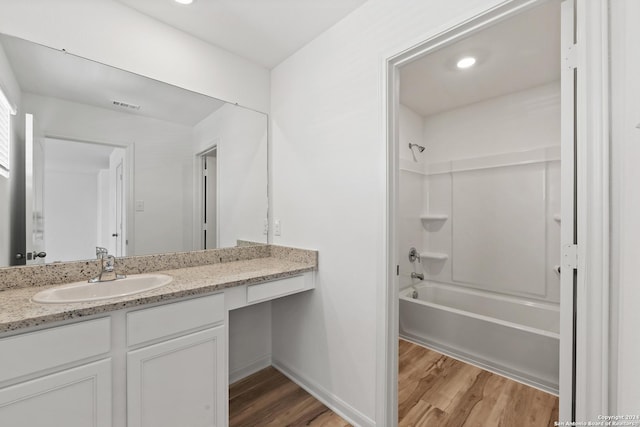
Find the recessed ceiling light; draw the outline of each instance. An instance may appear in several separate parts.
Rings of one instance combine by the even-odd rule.
[[[189,5],[193,3],[193,0],[173,0],[177,3],[184,5]]]
[[[472,57],[464,57],[457,62],[457,67],[461,69],[465,69],[470,67],[474,65],[476,62],[476,58]]]

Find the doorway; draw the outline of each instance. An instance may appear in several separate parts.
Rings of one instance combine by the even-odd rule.
[[[606,63],[606,13],[606,9],[578,0],[576,7],[573,1],[562,1],[562,47],[561,122],[562,184],[561,214],[558,218],[563,230],[571,230],[571,239],[563,231],[561,247],[560,330],[561,359],[559,368],[560,420],[588,419],[583,415],[593,411],[585,402],[606,402],[606,387],[576,387],[576,383],[603,385],[602,379],[606,379],[606,332],[600,333],[606,325],[606,309],[597,298],[602,296],[601,289],[608,287],[606,280],[584,274],[586,256],[575,255],[582,248],[583,254],[588,253],[597,271],[606,271],[606,252],[602,250],[603,234],[590,234],[587,229],[592,226],[601,229],[606,228],[602,212],[608,208],[607,194],[601,188],[606,179],[601,173],[607,170],[606,155],[608,151],[605,140],[595,142],[597,150],[586,150],[585,141],[591,131],[602,131],[602,112],[608,110],[605,102],[586,112],[583,98],[607,81],[606,72],[589,68],[584,61],[585,56],[575,55],[576,51],[590,52]],[[399,243],[399,174],[401,163],[400,149],[420,151],[420,147],[412,147],[400,142],[400,93],[402,68],[414,61],[441,50],[482,31],[549,2],[541,1],[513,1],[471,18],[455,27],[430,38],[419,46],[413,46],[390,58],[385,62],[387,118],[388,161],[387,234],[386,297],[385,318],[381,319],[385,348],[380,350],[386,367],[379,395],[385,402],[385,413],[379,413],[380,418],[393,425],[397,419],[397,384],[399,309],[398,298],[401,264]],[[599,313],[598,320],[587,320],[580,310],[587,306],[587,301],[591,301],[590,307],[598,306]],[[595,364],[583,358],[574,359],[580,348],[593,348]],[[580,34],[596,34],[603,38],[576,45]],[[586,322],[597,323],[599,334],[586,337]],[[596,291],[574,292],[584,288],[585,282],[594,282]],[[597,185],[585,172],[592,167],[597,176]],[[597,151],[605,154],[605,160],[588,151]],[[590,227],[573,227],[575,218],[584,225]],[[440,218],[424,218],[427,222],[444,221]],[[581,69],[584,78],[576,80]],[[584,117],[595,121],[595,126]],[[577,29],[571,28],[575,22]]]
[[[42,172],[45,185],[43,195],[44,228],[46,232],[47,254],[47,261],[52,262],[95,258],[97,246],[107,248],[110,254],[120,257],[128,255],[127,244],[128,223],[127,219],[128,193],[127,185],[130,179],[127,166],[128,149],[121,146],[44,136],[42,140],[43,151]]]
[[[197,173],[197,183],[196,188],[198,193],[197,202],[198,219],[197,222],[198,226],[197,231],[199,238],[199,249],[211,249],[219,247],[218,212],[218,148],[216,144],[206,150],[196,155]]]

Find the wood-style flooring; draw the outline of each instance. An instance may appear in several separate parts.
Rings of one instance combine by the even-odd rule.
[[[231,385],[229,391],[229,427],[256,427],[260,426],[283,427],[311,426],[316,427],[342,427],[350,425],[309,394],[271,366],[239,381]]]
[[[404,340],[399,341],[399,427],[442,427],[541,427],[552,426],[558,417],[558,398],[552,395],[462,362]],[[230,386],[230,427],[255,427],[262,426],[285,427],[290,426],[341,427],[350,425],[271,366]]]
[[[448,357],[436,352],[400,339],[399,346],[399,426],[492,427],[540,427],[553,426],[558,417],[558,397]]]

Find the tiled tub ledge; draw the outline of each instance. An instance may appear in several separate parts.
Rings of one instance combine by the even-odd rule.
[[[236,286],[246,285],[295,276],[318,268],[318,255],[317,251],[269,245],[261,245],[176,253],[118,258],[116,264],[117,273],[132,274],[159,272],[172,276],[172,282],[160,288],[128,296],[89,302],[64,304],[41,304],[30,301],[34,294],[42,290],[65,283],[86,280],[97,275],[99,268],[97,261],[88,261],[5,268],[0,268],[0,333],[127,308],[185,297],[209,293]]]

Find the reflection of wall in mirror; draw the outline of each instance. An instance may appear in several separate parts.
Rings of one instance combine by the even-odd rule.
[[[221,225],[219,231],[219,247],[235,246],[238,239],[263,243],[267,240],[263,233],[263,224],[267,214],[267,177],[265,168],[267,155],[267,135],[266,116],[256,112],[230,104],[226,104],[196,125],[194,129],[194,142],[192,155],[206,151],[216,141],[218,148],[217,156],[218,160],[218,220]]]
[[[15,252],[16,248],[12,241],[12,223],[11,210],[12,200],[15,196],[17,184],[16,179],[17,173],[13,160],[18,151],[14,149],[19,139],[20,119],[21,115],[18,111],[18,114],[11,117],[11,142],[12,162],[10,168],[9,177],[0,176],[0,266],[6,266],[12,263],[15,259]],[[2,90],[8,100],[20,111],[20,89],[1,45],[0,46],[0,90]]]
[[[0,265],[8,265],[10,257],[9,239],[10,223],[9,192],[10,190],[9,179],[3,176],[0,176]]]
[[[10,256],[10,233],[10,185],[9,178],[0,175],[0,266],[5,266],[9,264]]]
[[[47,170],[45,174],[47,188],[45,192],[45,216],[47,262],[56,262],[95,258],[96,234],[97,224],[96,208],[98,204],[98,173],[57,170]]]
[[[135,249],[132,255],[191,250],[192,205],[183,203],[185,193],[191,193],[192,181],[184,176],[191,177],[192,171],[190,145],[184,142],[190,141],[192,129],[187,126],[141,116],[104,109],[53,98],[30,94],[23,94],[25,108],[40,118],[41,125],[49,135],[61,135],[74,140],[110,143],[122,146],[135,145],[135,200],[144,200],[145,211],[135,213],[133,241],[129,235],[130,242]],[[87,258],[94,257],[98,239],[94,230],[92,234],[93,249]]]

